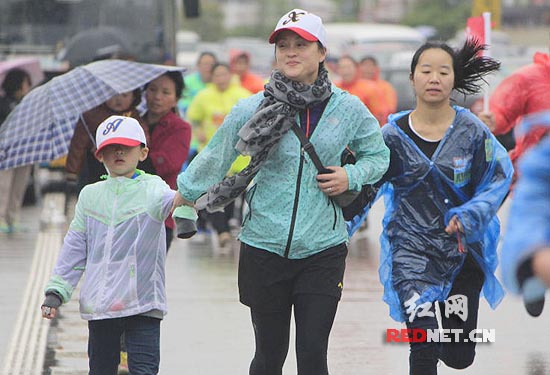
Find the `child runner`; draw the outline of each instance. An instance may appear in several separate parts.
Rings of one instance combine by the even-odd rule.
[[[75,215],[65,239],[51,278],[45,289],[46,297],[42,307],[42,316],[51,320],[57,315],[58,307],[70,300],[72,292],[85,271],[80,296],[80,309],[82,318],[88,320],[89,334],[88,348],[90,375],[116,374],[120,357],[120,336],[124,334],[127,348],[129,372],[134,375],[158,374],[160,358],[160,322],[167,311],[165,287],[166,236],[164,221],[169,215],[175,193],[160,177],[147,174],[136,169],[139,161],[143,161],[148,155],[145,134],[139,122],[133,118],[121,116],[111,116],[99,125],[96,135],[97,156],[109,172],[108,179],[83,187],[75,209]]]

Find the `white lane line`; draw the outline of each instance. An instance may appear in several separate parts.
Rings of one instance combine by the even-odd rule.
[[[43,223],[41,232],[38,234],[32,263],[26,287],[6,356],[4,362],[2,375],[38,375],[42,374],[48,331],[50,322],[42,318],[40,312],[40,307],[43,297],[43,289],[49,277],[57,256],[62,240],[62,233],[59,224],[59,213],[54,211],[63,209],[64,194],[46,194],[42,216]],[[54,226],[48,225],[48,223],[56,224]]]

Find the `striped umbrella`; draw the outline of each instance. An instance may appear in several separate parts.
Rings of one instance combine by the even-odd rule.
[[[95,107],[117,94],[131,91],[142,86],[168,71],[184,71],[184,68],[149,64],[120,60],[102,60],[78,67],[53,79],[29,92],[10,114],[0,128],[0,170],[40,162],[48,162],[66,154],[78,119],[82,113]]]

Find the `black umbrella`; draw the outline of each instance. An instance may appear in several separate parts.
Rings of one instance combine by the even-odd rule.
[[[70,39],[60,56],[60,60],[68,61],[72,67],[89,63],[96,60],[120,56],[122,54],[132,54],[131,43],[127,40],[122,31],[111,27],[99,27],[97,28],[89,29],[78,33]]]

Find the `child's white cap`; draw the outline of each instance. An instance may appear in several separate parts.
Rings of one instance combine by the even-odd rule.
[[[294,9],[282,16],[277,24],[275,29],[271,34],[269,38],[269,43],[275,43],[277,35],[284,30],[290,30],[296,33],[305,40],[313,42],[318,41],[326,48],[326,32],[320,17],[314,14],[301,9]]]
[[[97,147],[96,156],[98,155],[99,151],[109,144],[118,144],[133,147],[142,144],[146,145],[146,138],[143,128],[137,120],[131,117],[113,115],[102,122],[97,129],[96,134],[96,143]]]

